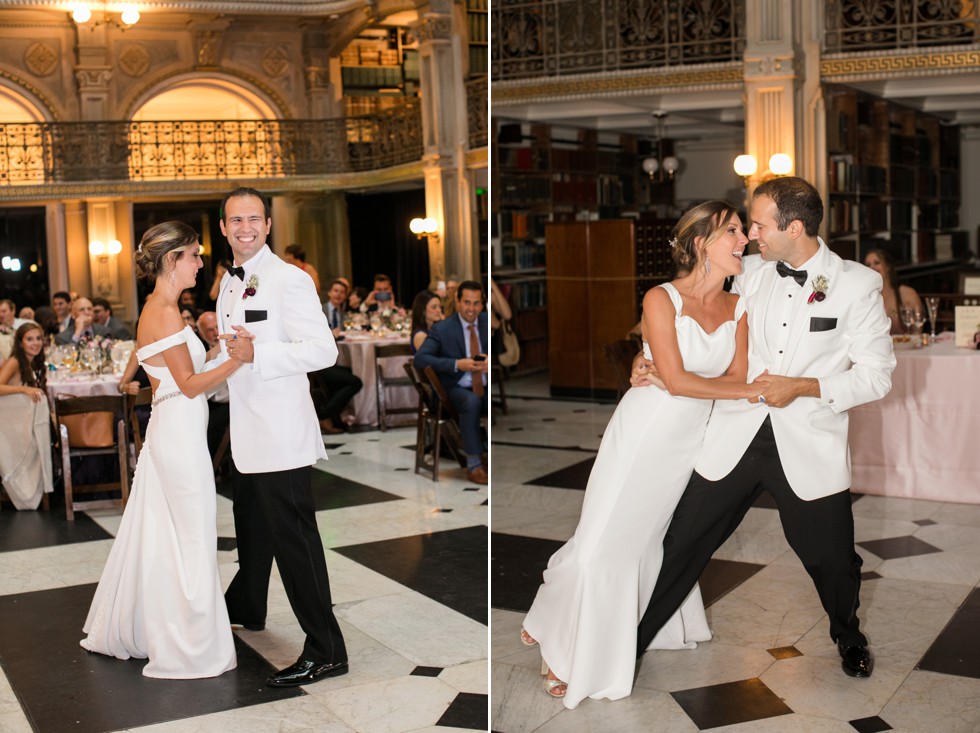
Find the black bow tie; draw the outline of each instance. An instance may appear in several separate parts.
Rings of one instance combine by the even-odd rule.
[[[807,278],[807,271],[803,270],[794,270],[786,265],[781,261],[777,261],[776,270],[780,277],[792,277],[801,288],[805,283]]]
[[[228,271],[233,276],[238,276],[244,282],[244,278],[245,272],[243,267],[237,267],[231,266]]]

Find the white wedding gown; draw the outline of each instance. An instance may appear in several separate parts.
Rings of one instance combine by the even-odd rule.
[[[574,709],[585,697],[619,699],[631,693],[636,663],[637,627],[656,584],[663,557],[663,540],[674,510],[692,474],[712,405],[710,400],[676,397],[653,386],[630,389],[620,402],[605,431],[587,487],[579,523],[573,537],[550,558],[543,582],[523,623],[527,632],[539,642],[542,656],[557,678],[567,682],[564,706]],[[706,377],[716,377],[726,372],[734,355],[736,323],[745,310],[740,298],[733,319],[707,335],[696,321],[681,314],[682,300],[673,285],[663,284],[676,309],[675,326],[685,370]],[[711,639],[699,589],[696,585],[684,603],[651,643],[650,649],[694,648],[697,642]]]
[[[187,343],[196,373],[200,371],[205,361],[204,346],[188,326],[184,330],[141,348],[136,354],[147,373],[160,380],[127,505],[83,629],[88,636],[79,643],[88,650],[120,658],[149,658],[142,675],[155,678],[184,679],[216,676],[237,666],[234,643],[218,573],[215,484],[206,438],[208,411],[205,395],[192,399],[182,396],[167,368],[145,364],[145,360],[180,343]]]

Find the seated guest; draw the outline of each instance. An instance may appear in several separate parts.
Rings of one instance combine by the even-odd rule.
[[[894,262],[890,254],[882,249],[875,249],[868,252],[865,258],[865,265],[881,274],[883,281],[882,296],[886,313],[891,321],[891,334],[901,334],[905,332],[900,315],[900,308],[910,308],[923,310],[923,306],[917,293],[912,287],[899,284],[898,277]]]
[[[442,301],[436,292],[426,290],[419,293],[414,300],[411,312],[411,339],[410,344],[412,353],[415,354],[428,335],[429,331],[436,322],[443,320],[442,307]]]
[[[72,302],[71,309],[72,317],[68,327],[60,332],[55,339],[56,344],[76,344],[85,339],[89,339],[95,336],[109,337],[109,331],[104,326],[94,323],[93,306],[90,300],[84,297],[79,297]]]
[[[184,289],[181,293],[178,300],[178,306],[181,308],[188,308],[194,310],[196,313],[197,306],[195,292],[191,289]]]
[[[0,300],[0,358],[6,359],[11,355],[14,345],[14,335],[18,328],[29,321],[15,317],[16,309],[14,302],[8,299]]]
[[[209,292],[209,301],[212,305],[216,303],[219,295],[221,281],[224,275],[228,270],[228,263],[220,261],[215,266],[215,270],[213,280]]]
[[[336,279],[331,284],[327,300],[323,306],[323,311],[326,316],[334,337],[336,337],[343,332],[348,293],[348,287],[342,279]]]
[[[456,299],[456,294],[459,283],[459,278],[455,275],[450,275],[446,282],[446,290],[443,299],[443,308],[444,316],[447,318],[455,313]]]
[[[348,297],[347,310],[356,312],[360,312],[362,306],[369,293],[366,288],[358,286],[349,291],[350,293]]]
[[[363,387],[363,381],[355,375],[349,367],[337,365],[312,373],[311,390],[322,433],[337,434],[344,432],[344,424],[341,418],[342,411],[350,401]]]
[[[142,388],[151,387],[149,379],[138,361],[135,347],[120,377],[117,387],[120,394],[137,395]],[[141,435],[145,437],[151,410],[151,405],[140,405],[133,408],[140,426]]]
[[[56,313],[52,307],[48,306],[39,306],[35,313],[34,321],[41,327],[45,337],[45,344],[54,344],[54,337],[61,331],[61,326]]]
[[[375,274],[373,289],[364,300],[360,307],[361,312],[371,312],[398,307],[395,300],[391,279],[386,274]]]
[[[186,306],[180,306],[180,314],[185,324],[197,333],[197,312],[195,308]]]
[[[230,422],[229,411],[229,394],[227,382],[225,381],[207,393],[209,416],[207,439],[210,454],[213,458]],[[198,334],[209,350],[218,346],[220,333],[215,312],[211,311],[206,311],[199,316],[197,320]]]
[[[23,306],[18,314],[18,318],[25,321],[36,321],[35,316],[35,311],[32,307],[28,306]]]
[[[314,267],[306,262],[305,250],[298,244],[289,244],[285,249],[283,259],[288,263],[295,265],[308,274],[314,282],[314,286],[319,298],[321,289],[318,274]]]
[[[482,286],[476,281],[462,281],[455,293],[456,315],[435,323],[415,356],[414,364],[420,371],[431,365],[439,377],[459,415],[461,431],[467,456],[467,479],[478,484],[488,484],[488,475],[483,460],[488,445],[479,421],[488,414],[487,383],[488,320],[484,307]]]
[[[109,332],[109,336],[113,339],[126,340],[132,340],[132,334],[125,324],[120,321],[113,316],[112,308],[110,304],[105,298],[92,298],[93,312],[93,322],[106,328]]]
[[[50,414],[46,394],[46,370],[44,352],[45,338],[41,327],[32,322],[27,322],[15,331],[12,356],[0,366],[0,402],[4,418],[0,426],[0,472],[6,492],[17,509],[36,509],[44,494],[52,491]]]
[[[53,294],[51,300],[51,305],[57,316],[59,324],[59,332],[67,328],[71,320],[71,309],[72,297],[67,291],[60,291]]]

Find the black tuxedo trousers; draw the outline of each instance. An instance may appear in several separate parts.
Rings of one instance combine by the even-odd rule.
[[[663,565],[652,596],[638,627],[638,656],[642,655],[660,629],[681,605],[697,581],[712,555],[736,529],[762,490],[769,491],[775,499],[785,536],[813,581],[823,606],[829,617],[831,638],[847,645],[867,645],[857,617],[862,561],[854,549],[854,529],[850,492],[844,491],[811,501],[803,501],[792,490],[784,474],[770,421],[767,417],[739,462],[729,475],[719,481],[709,481],[694,472],[675,511],[665,537]]]
[[[333,611],[325,555],[315,519],[315,507],[311,490],[312,468],[308,466],[285,471],[245,474],[235,471],[233,506],[240,568],[224,596],[232,623],[264,623],[266,619],[269,582],[272,562],[275,558],[293,612],[307,636],[301,658],[319,663],[348,661],[342,634]]]

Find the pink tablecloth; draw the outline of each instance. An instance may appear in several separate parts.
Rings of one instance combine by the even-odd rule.
[[[896,345],[897,366],[893,374],[893,390],[883,399],[850,410],[849,441],[852,465],[852,489],[859,493],[953,502],[980,504],[980,351],[957,349],[947,340],[922,349],[912,350],[901,344]]]
[[[408,337],[392,338],[364,338],[347,336],[344,340],[338,342],[339,352],[337,364],[350,367],[355,375],[363,381],[363,388],[352,400],[349,408],[341,417],[350,424],[378,426],[377,395],[377,382],[375,370],[375,360],[376,346],[383,345],[408,344]],[[416,407],[418,403],[417,393],[410,387],[395,387],[387,389],[386,404],[389,408]],[[384,376],[405,378],[403,366],[411,357],[403,358],[389,358],[384,361]],[[398,420],[403,421],[408,415],[397,415]]]
[[[97,376],[85,376],[75,375],[66,377],[62,379],[48,379],[47,390],[50,396],[54,397],[62,395],[67,396],[111,396],[118,395],[119,377],[110,374]]]

